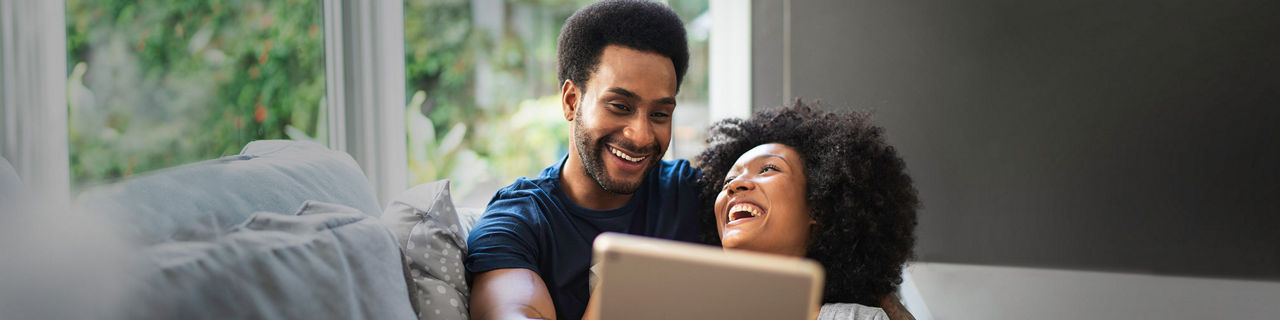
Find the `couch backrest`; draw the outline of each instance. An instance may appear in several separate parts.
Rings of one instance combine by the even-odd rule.
[[[237,155],[190,164],[146,174],[118,183],[89,190],[76,199],[73,208],[106,217],[120,226],[128,237],[142,245],[148,245],[173,241],[202,241],[214,238],[259,211],[286,213],[294,212],[307,200],[317,200],[351,206],[370,216],[377,217],[381,211],[372,187],[354,160],[348,155],[312,142],[277,140],[252,141]]]

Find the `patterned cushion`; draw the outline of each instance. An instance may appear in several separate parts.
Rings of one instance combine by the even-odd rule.
[[[412,282],[416,289],[411,289],[413,303],[420,319],[468,319],[469,289],[462,260],[466,253],[464,227],[460,222],[449,192],[449,180],[441,180],[416,186],[394,199],[381,216],[384,225],[388,226],[396,236],[406,261]]]

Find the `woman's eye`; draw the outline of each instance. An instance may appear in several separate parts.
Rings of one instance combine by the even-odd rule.
[[[728,176],[730,177],[726,177],[722,183],[722,186],[728,186],[728,184],[732,182],[735,178],[736,180],[736,176]]]
[[[771,164],[765,164],[761,169],[760,173],[764,173],[771,170],[774,171],[779,171],[780,173],[780,169],[776,166]]]

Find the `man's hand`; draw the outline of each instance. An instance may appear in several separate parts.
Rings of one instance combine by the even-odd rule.
[[[603,284],[603,279],[600,279],[600,282],[596,284],[592,290],[590,298],[583,317],[584,320],[598,320],[600,312],[599,293]]]
[[[529,269],[515,268],[497,269],[474,275],[470,304],[470,314],[472,319],[478,320],[501,319],[556,319],[554,305],[546,286],[538,274]]]

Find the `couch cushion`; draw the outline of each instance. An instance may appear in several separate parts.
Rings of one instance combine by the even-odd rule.
[[[124,318],[167,319],[412,319],[413,314],[395,237],[381,223],[358,210],[340,205],[308,201],[293,215],[259,212],[217,240],[198,242],[171,242],[150,247],[140,252],[138,276],[143,282],[130,313]]]
[[[148,245],[172,241],[205,241],[213,239],[246,219],[253,211],[290,212],[307,200],[317,200],[350,206],[367,215],[377,217],[380,213],[379,204],[368,181],[354,160],[348,155],[312,142],[276,140],[264,140],[250,143],[237,155],[162,170],[85,192],[76,200],[76,209],[103,216],[120,224],[126,237],[142,245]]]
[[[6,214],[18,212],[17,204],[25,197],[23,184],[20,178],[14,169],[5,158],[0,157],[0,214]]]
[[[381,217],[383,223],[388,226],[397,237],[409,267],[411,277],[415,287],[413,299],[421,319],[468,319],[469,290],[465,277],[465,271],[461,263],[466,251],[464,230],[468,227],[461,224],[450,195],[448,180],[441,180],[416,186],[395,198]]]

